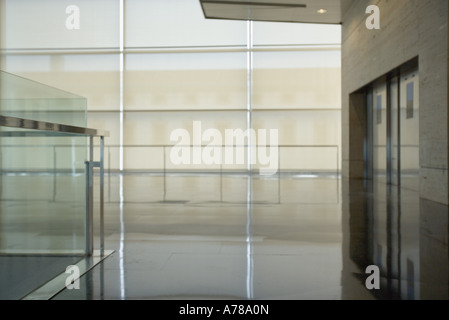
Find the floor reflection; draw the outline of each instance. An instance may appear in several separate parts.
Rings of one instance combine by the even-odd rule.
[[[343,184],[343,211],[347,221],[343,232],[345,239],[343,246],[343,251],[346,258],[346,273],[351,271],[363,281],[367,278],[364,272],[367,266],[372,265],[378,266],[380,270],[380,290],[373,290],[370,294],[379,299],[401,299],[406,300],[449,299],[448,220],[448,207],[419,198],[418,192],[404,188],[398,188],[381,183],[373,184],[360,181],[352,181]],[[350,287],[347,294],[351,296]]]
[[[385,184],[369,185],[362,181],[341,181],[333,177],[317,177],[309,179],[283,174],[280,180],[236,175],[217,176],[213,175],[197,176],[175,175],[162,179],[158,176],[147,175],[115,176],[110,180],[109,201],[106,205],[106,248],[116,250],[115,254],[84,276],[80,290],[64,290],[55,299],[281,299],[286,300],[331,299],[448,299],[448,214],[447,207],[419,199],[417,192],[388,188]],[[380,290],[368,290],[365,285],[367,277],[365,270],[371,264],[380,268]]]

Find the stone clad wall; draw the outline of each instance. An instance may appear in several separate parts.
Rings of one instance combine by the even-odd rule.
[[[357,101],[361,98],[354,96],[350,99],[350,94],[390,71],[415,57],[419,56],[420,128],[420,191],[423,198],[449,205],[448,172],[448,0],[343,0],[342,55],[342,133],[343,155],[343,177],[348,178],[363,178],[363,138],[364,128],[363,111]],[[368,30],[364,24],[368,16],[365,12],[367,6],[375,4],[380,8],[381,30]]]

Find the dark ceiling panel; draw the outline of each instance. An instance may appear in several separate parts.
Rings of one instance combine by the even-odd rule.
[[[200,0],[204,14],[206,18],[215,19],[245,20],[260,21],[289,22],[314,23],[341,24],[341,0],[240,0]],[[319,13],[319,9],[324,9],[326,13]]]

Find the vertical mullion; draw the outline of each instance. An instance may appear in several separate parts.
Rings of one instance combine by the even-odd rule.
[[[125,38],[124,31],[125,27],[124,26],[124,22],[125,16],[124,18],[125,5],[124,0],[120,0],[120,51],[119,56],[120,54],[120,67],[119,65],[120,73],[120,109],[119,113],[120,121],[120,127],[119,132],[120,130],[119,153],[119,169],[121,173],[124,169],[124,155],[123,151],[124,137],[124,63],[124,41],[125,43],[124,36]]]
[[[252,145],[253,138],[252,135],[252,102],[253,80],[253,22],[248,20],[247,25],[247,120],[248,138],[247,159],[248,163],[247,168],[248,168],[247,191],[247,217],[246,232],[247,237],[246,241],[247,247],[247,281],[246,286],[248,299],[253,299],[253,252],[251,228],[252,224],[252,162],[253,160],[251,156],[253,146]]]
[[[120,172],[123,173],[124,167],[124,156],[123,152],[124,136],[124,63],[124,46],[125,42],[124,37],[125,37],[124,33],[125,29],[124,24],[125,4],[125,0],[120,0],[120,141],[119,145],[120,153]],[[126,291],[124,260],[125,260],[124,251],[125,241],[124,206],[123,174],[119,175],[120,183],[119,181],[120,221],[119,263],[120,277],[120,296],[122,300],[126,300]]]
[[[252,109],[253,81],[253,22],[248,20],[247,25],[247,128],[249,133],[248,138],[247,159],[248,163],[247,167],[249,172],[253,169],[251,164],[253,160],[251,156],[252,148],[253,147],[251,144],[253,139],[252,134]]]

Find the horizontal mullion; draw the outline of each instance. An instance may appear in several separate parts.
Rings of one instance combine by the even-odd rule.
[[[125,47],[121,52],[119,48],[50,48],[34,49],[30,48],[12,49],[1,49],[0,54],[5,55],[50,55],[65,54],[70,55],[115,54],[117,55],[122,53],[127,54],[142,54],[181,53],[222,53],[257,52],[271,52],[275,51],[284,52],[321,51],[336,51],[341,50],[341,45],[337,44],[310,45],[296,44],[288,44],[284,45],[255,45],[250,51],[245,45],[237,46],[203,46],[181,47]]]

